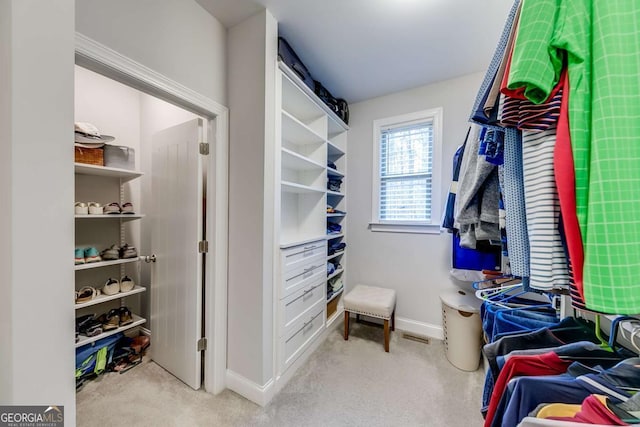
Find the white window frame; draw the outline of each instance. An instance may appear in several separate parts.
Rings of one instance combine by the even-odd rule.
[[[441,195],[442,181],[441,177],[442,167],[442,123],[443,109],[440,107],[381,119],[373,120],[373,150],[372,211],[369,229],[376,232],[419,233],[428,234],[441,234]],[[381,220],[379,216],[380,200],[380,142],[382,130],[391,126],[410,125],[414,123],[418,123],[431,120],[433,128],[433,152],[431,200],[431,220],[422,222],[386,220]]]

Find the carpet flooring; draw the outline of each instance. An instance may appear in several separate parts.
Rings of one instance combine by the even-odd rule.
[[[428,344],[405,339],[400,331],[393,332],[389,353],[384,353],[381,327],[376,325],[352,322],[350,341],[342,340],[341,328],[333,329],[326,340],[267,406],[263,408],[228,390],[216,396],[189,388],[155,363],[147,360],[124,374],[109,373],[85,385],[77,394],[77,426],[344,426],[378,426],[471,427],[483,425],[479,410],[483,381],[483,371],[464,372],[452,366],[446,359],[442,341],[433,340]]]

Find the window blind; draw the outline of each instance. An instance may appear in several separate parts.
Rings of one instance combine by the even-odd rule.
[[[425,222],[431,221],[433,158],[433,123],[429,121],[405,125],[392,126],[381,129],[380,150],[380,193],[379,216],[380,220],[387,221]]]

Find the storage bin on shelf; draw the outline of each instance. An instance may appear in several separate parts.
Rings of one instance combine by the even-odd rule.
[[[479,313],[481,302],[472,294],[461,289],[445,291],[441,294],[444,340],[446,357],[453,366],[465,371],[474,371],[478,369],[480,361],[482,342],[482,327]]]

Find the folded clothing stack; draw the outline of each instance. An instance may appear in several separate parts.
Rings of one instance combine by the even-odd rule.
[[[328,255],[332,255],[336,253],[344,251],[346,247],[346,243],[342,242],[337,242],[329,244],[328,249]]]
[[[341,231],[342,227],[340,224],[331,222],[328,222],[327,225],[327,234],[339,234]]]

